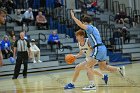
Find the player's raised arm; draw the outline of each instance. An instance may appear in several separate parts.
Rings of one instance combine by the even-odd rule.
[[[78,26],[85,30],[87,29],[86,25],[84,24],[74,16],[74,13],[72,9],[71,12],[71,16],[72,18]]]

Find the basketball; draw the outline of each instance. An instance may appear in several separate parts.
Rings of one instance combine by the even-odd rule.
[[[16,63],[15,62],[15,59],[12,57],[9,58],[9,59],[12,64]]]
[[[76,59],[76,58],[73,54],[69,54],[65,56],[65,60],[67,64],[72,64]]]

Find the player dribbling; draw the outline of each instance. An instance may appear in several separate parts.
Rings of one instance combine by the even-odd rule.
[[[93,68],[96,63],[92,62],[91,63],[88,59],[93,50],[90,46],[88,38],[85,39],[85,32],[82,30],[80,30],[76,32],[76,38],[78,42],[78,47],[79,45],[80,52],[76,55],[74,56],[77,58],[81,57],[83,53],[86,57],[85,59],[86,60],[76,66],[75,69],[75,71],[73,77],[72,82],[68,84],[63,88],[67,89],[71,89],[75,88],[75,85],[74,85],[78,77],[81,70],[85,70],[87,71],[87,75],[89,80],[89,85],[83,88],[83,90],[95,90],[96,88],[94,83],[93,74],[93,73],[101,77],[105,82],[107,84],[108,79],[108,75],[104,75],[101,73],[93,69]]]

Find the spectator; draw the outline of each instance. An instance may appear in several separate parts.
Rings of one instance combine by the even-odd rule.
[[[120,18],[124,19],[127,18],[127,15],[121,8],[119,13],[120,17]]]
[[[121,9],[119,13],[120,19],[124,25],[125,22],[130,23],[128,22],[129,20],[126,13]]]
[[[114,19],[116,23],[120,23],[120,16],[118,12],[117,14],[116,14]]]
[[[35,41],[33,38],[31,41],[30,47],[31,45],[30,49],[31,47],[31,51],[33,62],[33,63],[42,62],[40,59],[40,49],[36,46]],[[36,59],[37,59],[37,60],[36,61]]]
[[[55,12],[54,12],[56,16],[60,16],[62,14],[62,10],[63,6],[62,8],[63,4],[62,5],[61,0],[55,0],[54,4]]]
[[[121,28],[118,28],[118,29],[114,31],[113,36],[113,38],[121,38],[122,37]]]
[[[124,28],[123,26],[122,31],[123,41],[125,44],[127,40],[129,44],[130,40],[130,33],[125,26]]]
[[[14,44],[16,40],[16,36],[12,36],[10,40],[12,52],[14,49]]]
[[[60,45],[59,36],[58,36],[56,31],[53,31],[53,33],[49,35],[48,44],[50,45],[51,49],[52,52],[53,50],[53,45],[58,45],[59,49],[60,47]]]
[[[9,31],[8,35],[9,33],[9,40],[11,41],[13,37],[14,35],[15,37],[15,35],[14,31]]]
[[[94,0],[88,2],[84,2],[84,5],[81,7],[89,11],[91,11],[95,13],[96,14],[98,10],[99,13],[103,13],[105,11],[99,7],[101,6],[98,6],[98,4],[97,0],[92,1]]]
[[[11,31],[9,34],[9,38],[11,46],[12,51],[14,48],[14,44],[16,40],[16,37],[14,31]]]
[[[42,27],[46,26],[46,28],[48,28],[48,24],[46,19],[44,15],[42,15],[42,12],[38,12],[38,15],[36,17],[36,24],[39,30],[40,29],[42,28],[40,27],[44,28]]]
[[[26,30],[23,31],[24,35],[24,39],[28,40],[28,36],[26,32]]]
[[[6,6],[8,14],[11,14],[11,13],[13,11],[13,12],[16,12],[14,10],[15,9],[15,4],[14,4],[13,0],[7,0],[5,6]],[[11,10],[13,10],[11,11]]]
[[[28,27],[29,25],[29,23],[33,22],[34,18],[32,10],[32,8],[29,8],[23,15],[23,23],[24,21],[27,25]]]
[[[115,42],[115,44],[119,44],[122,43],[122,37],[123,39],[122,35],[121,28],[119,28],[113,32],[113,39]]]
[[[14,17],[15,21],[16,22],[18,26],[22,26],[23,23],[22,22],[23,15],[22,15],[20,10],[18,8],[17,12]]]
[[[123,17],[122,19],[120,13],[118,13],[116,14],[114,19],[116,23],[120,24],[124,24],[124,22]]]
[[[12,57],[13,55],[13,51],[12,51],[10,42],[7,35],[5,35],[4,38],[1,43],[1,49],[2,53],[5,57],[3,58],[7,59],[8,57],[8,55],[11,55],[9,57]]]

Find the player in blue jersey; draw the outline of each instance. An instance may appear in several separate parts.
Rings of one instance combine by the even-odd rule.
[[[124,66],[122,67],[116,67],[108,65],[107,65],[106,61],[107,55],[107,51],[106,47],[103,43],[99,32],[98,29],[91,24],[92,21],[90,17],[88,16],[83,17],[82,22],[79,20],[74,16],[74,13],[71,9],[71,16],[72,18],[78,26],[85,30],[86,33],[88,38],[89,38],[89,41],[92,48],[94,49],[91,55],[88,60],[90,60],[90,61],[95,63],[95,65],[97,61],[100,69],[100,70],[105,71],[115,72],[119,72],[123,77],[124,75]]]

